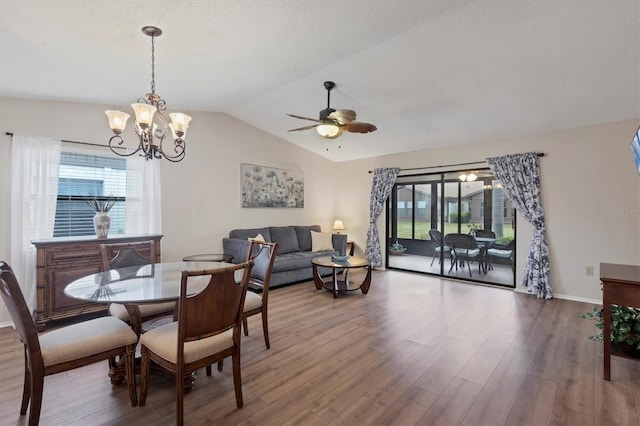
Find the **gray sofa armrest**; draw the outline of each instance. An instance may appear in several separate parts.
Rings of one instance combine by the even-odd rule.
[[[246,258],[248,250],[249,245],[249,241],[247,240],[223,238],[223,253],[226,255],[233,255],[232,263],[237,264],[244,262]]]
[[[333,234],[332,236],[332,240],[333,246],[336,251],[338,251],[339,255],[344,256],[346,253],[347,239],[347,235],[345,234]]]

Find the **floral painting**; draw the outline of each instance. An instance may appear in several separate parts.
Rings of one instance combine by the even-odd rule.
[[[304,176],[303,172],[268,167],[248,164],[241,164],[242,192],[242,207],[269,207],[292,208],[304,208]]]

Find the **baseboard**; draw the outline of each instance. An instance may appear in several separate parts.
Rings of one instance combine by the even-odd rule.
[[[587,303],[595,305],[602,305],[602,300],[593,299],[580,297],[572,295],[554,293],[553,297],[555,298],[580,302]],[[519,293],[530,294],[526,288],[522,287],[518,287],[513,290]]]

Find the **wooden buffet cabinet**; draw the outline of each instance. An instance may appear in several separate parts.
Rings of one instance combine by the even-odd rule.
[[[161,247],[160,240],[163,235],[139,235],[135,236],[106,238],[99,239],[95,237],[69,237],[55,238],[32,241],[36,248],[36,303],[35,322],[38,329],[43,331],[49,321],[72,318],[83,314],[94,313],[107,310],[107,306],[94,303],[88,303],[72,299],[64,295],[64,288],[71,282],[81,277],[102,271],[102,264],[99,245],[106,243],[113,243],[134,242],[148,240],[154,240],[156,249],[155,262],[161,262]]]

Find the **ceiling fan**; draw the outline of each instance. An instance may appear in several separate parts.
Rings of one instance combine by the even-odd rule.
[[[316,122],[316,124],[293,129],[288,131],[295,131],[306,130],[315,128],[320,135],[328,139],[334,139],[339,137],[345,131],[357,133],[368,133],[377,130],[377,127],[373,124],[355,121],[356,117],[355,111],[344,109],[337,110],[330,107],[330,94],[332,89],[336,87],[335,83],[331,81],[325,81],[324,86],[327,91],[327,108],[320,111],[319,115],[319,119],[315,119],[291,114],[286,114],[291,117]]]

